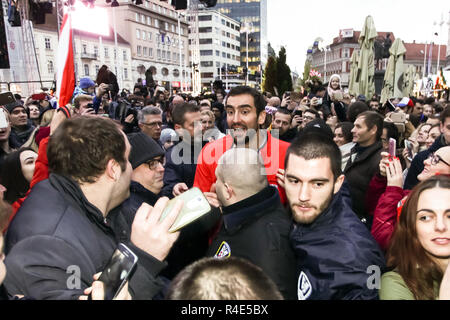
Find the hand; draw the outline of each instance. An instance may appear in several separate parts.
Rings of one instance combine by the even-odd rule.
[[[290,96],[284,96],[283,98],[280,106],[282,107],[286,107],[287,106],[291,103],[291,99]]]
[[[97,97],[100,98],[108,91],[109,85],[110,84],[101,83],[97,89]]]
[[[209,204],[213,207],[218,208],[222,206],[217,196],[216,190],[215,186],[216,186],[215,182],[211,187],[210,192],[205,192],[203,193],[207,200]]]
[[[317,106],[318,104],[318,100],[320,100],[316,97],[313,97],[311,100],[310,104],[312,105],[310,106]]]
[[[171,193],[175,196],[177,196],[184,192],[188,190],[188,188],[186,184],[184,183],[177,183],[173,188],[173,192]]]
[[[179,236],[179,232],[170,233],[169,230],[175,221],[183,205],[183,200],[178,200],[173,208],[164,219],[160,221],[161,215],[169,200],[167,197],[161,197],[156,203],[154,207],[152,207],[146,203],[143,203],[137,211],[132,225],[131,238],[132,243],[137,247],[161,261],[165,259],[173,245]]]
[[[295,128],[299,126],[302,122],[302,116],[296,115],[295,115],[292,120],[291,123],[291,128]]]
[[[396,157],[392,158],[394,159],[390,159],[389,163],[387,166],[386,172],[387,180],[387,186],[396,186],[402,188],[403,186],[403,172],[400,160]]]
[[[389,165],[389,160],[390,156],[388,152],[381,152],[381,157],[382,157],[379,164],[379,171],[381,176],[386,177],[386,170],[388,163]]]
[[[124,120],[125,123],[127,123],[131,124],[134,120],[134,116],[133,114],[129,114]]]
[[[50,135],[52,135],[62,122],[67,119],[66,115],[61,111],[55,111],[50,124]],[[70,108],[69,109],[70,111]]]
[[[439,294],[439,300],[450,300],[450,263],[448,263],[447,267],[441,282]]]
[[[94,116],[96,115],[94,109],[92,108],[87,108],[83,110],[80,115],[83,116]]]
[[[84,295],[79,296],[79,300],[88,300],[88,297],[90,293],[91,295],[91,299],[94,300],[104,300],[104,283],[98,280],[101,274],[101,273],[102,272],[98,273],[93,276],[94,280],[91,287],[87,288],[84,291]],[[128,282],[125,283],[125,284],[118,294],[113,300],[132,300],[131,296],[128,290]]]
[[[284,178],[285,180],[285,170],[280,168],[281,169],[278,169],[276,176],[277,177],[277,181],[278,185],[284,189],[285,187]]]

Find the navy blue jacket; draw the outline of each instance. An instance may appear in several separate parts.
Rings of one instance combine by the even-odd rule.
[[[130,186],[130,197],[121,205],[123,214],[128,224],[131,226],[135,216],[136,212],[139,208],[144,202],[152,206],[154,206],[156,202],[159,198],[159,195],[154,194],[154,193],[144,187],[139,183],[135,181],[131,181]]]
[[[417,176],[423,171],[424,167],[424,161],[428,158],[430,154],[447,145],[445,142],[444,135],[440,135],[435,141],[428,149],[418,153],[413,159],[406,178],[404,184],[404,189],[409,190],[413,189],[415,185],[419,183]]]
[[[165,156],[166,160],[164,176],[164,185],[160,195],[173,198],[173,193],[172,195],[173,187],[177,184],[183,182],[190,188],[193,186],[198,156],[206,142],[198,145],[190,144],[183,141],[181,141],[168,149]],[[188,150],[188,154],[184,152]],[[182,160],[181,163],[177,160]]]
[[[340,190],[334,197],[329,207],[317,217],[315,221],[309,225],[295,224],[290,234],[291,245],[294,249],[297,258],[298,274],[297,290],[299,299],[319,300],[378,299],[378,289],[367,285],[367,283],[373,284],[370,277],[374,274],[367,268],[373,265],[379,267],[380,275],[385,266],[385,260],[382,252],[369,231],[352,210],[347,201],[343,197]]]

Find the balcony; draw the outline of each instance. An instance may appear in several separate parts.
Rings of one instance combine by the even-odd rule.
[[[94,53],[90,53],[82,52],[81,55],[81,59],[93,60],[97,60],[97,55]]]

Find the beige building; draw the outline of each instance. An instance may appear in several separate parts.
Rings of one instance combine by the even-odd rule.
[[[136,5],[130,1],[119,1],[120,5],[115,11],[117,33],[130,42],[132,62],[131,75],[134,82],[139,78],[145,79],[145,70],[152,70],[154,80],[167,89],[178,88],[182,85],[190,88],[191,78],[188,52],[188,23],[186,17],[166,2],[157,0],[143,0],[143,5]],[[180,25],[180,33],[178,25]]]

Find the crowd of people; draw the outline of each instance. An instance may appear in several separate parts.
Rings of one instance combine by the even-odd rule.
[[[110,76],[79,79],[71,104],[59,107],[50,93],[42,90],[25,99],[17,95],[15,102],[1,107],[6,118],[6,128],[0,128],[0,229],[0,279],[2,299],[104,299],[104,284],[98,277],[121,242],[137,256],[137,266],[116,299],[266,299],[270,300],[387,299],[450,299],[450,104],[446,98],[424,97],[400,97],[381,103],[379,97],[352,96],[343,89],[338,75],[332,75],[328,84],[316,83],[303,92],[285,92],[279,97],[242,85],[225,91],[220,82],[215,83],[212,93],[197,96],[169,91],[139,79],[132,92],[121,91]],[[193,188],[199,188],[211,207],[211,211],[174,233],[169,230],[186,203],[178,199],[165,218],[160,218],[169,201]]]

